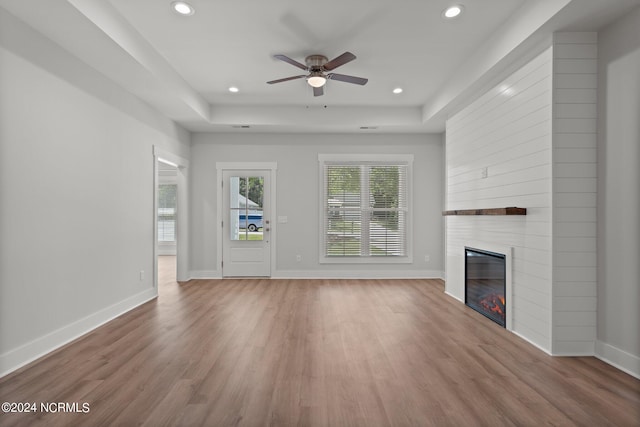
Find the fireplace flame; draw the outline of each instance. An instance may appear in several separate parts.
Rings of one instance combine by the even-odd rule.
[[[498,314],[503,317],[505,316],[505,308],[506,300],[504,296],[493,293],[487,296],[480,301],[480,305],[486,310]]]

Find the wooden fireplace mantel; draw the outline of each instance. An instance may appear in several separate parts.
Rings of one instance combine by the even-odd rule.
[[[504,208],[475,209],[453,210],[443,211],[443,216],[474,215],[527,215],[527,208],[509,207]]]

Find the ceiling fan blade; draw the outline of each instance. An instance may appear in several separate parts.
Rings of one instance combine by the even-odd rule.
[[[284,55],[278,54],[279,55],[274,55],[274,58],[281,60],[297,67],[304,70],[308,70],[308,66],[301,64],[301,63],[290,58]]]
[[[346,52],[323,65],[324,69],[328,71],[332,70],[353,60],[356,59],[356,56],[350,52]]]
[[[328,80],[329,79],[334,80],[351,83],[361,85],[365,85],[368,81],[368,79],[359,77],[334,73],[331,73],[327,75]]]
[[[324,93],[323,86],[319,87],[315,87],[313,88],[313,92],[314,96],[322,96]]]
[[[297,75],[299,76],[294,76],[280,79],[269,81],[266,83],[271,84],[278,83],[293,80],[308,77],[305,75]]]

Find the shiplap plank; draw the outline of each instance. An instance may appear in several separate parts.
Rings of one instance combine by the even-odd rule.
[[[554,87],[557,89],[597,89],[597,74],[559,74],[554,76]]]
[[[585,134],[565,133],[563,134],[558,134],[554,135],[554,148],[595,148],[597,143],[597,134]]]
[[[556,237],[554,244],[554,250],[561,253],[564,252],[571,252],[582,253],[580,252],[594,253],[596,250],[596,237]]]
[[[575,43],[573,44],[559,44],[555,46],[554,51],[554,58],[571,59],[597,59],[597,44],[591,43],[585,43],[579,44]]]
[[[553,151],[553,155],[556,162],[561,163],[597,163],[597,150],[594,148],[557,148]]]
[[[592,104],[596,103],[597,99],[597,89],[557,89],[555,92],[556,102],[561,103],[588,103]]]
[[[555,59],[554,64],[555,72],[558,74],[597,74],[597,59]]]
[[[596,333],[596,328],[592,326],[555,326],[554,341],[595,341]]]
[[[555,120],[556,132],[559,133],[588,133],[592,134],[596,132],[596,118],[575,118],[558,118]]]
[[[587,267],[576,267],[556,266],[554,269],[554,280],[561,282],[565,282],[569,283],[576,282],[582,283],[589,282],[595,282],[596,278],[596,268],[591,266]]]
[[[555,206],[559,208],[577,208],[596,207],[596,194],[592,193],[568,193],[556,195]]]
[[[597,255],[593,252],[583,252],[579,253],[573,252],[559,252],[554,254],[554,259],[557,264],[569,267],[573,266],[576,267],[591,267],[596,264],[597,260]]]
[[[554,284],[554,293],[556,297],[570,297],[574,296],[585,297],[597,297],[597,292],[596,285],[595,281],[591,281],[577,282],[574,281],[570,282],[559,282]]]
[[[594,222],[582,222],[572,221],[570,222],[557,222],[554,231],[554,235],[557,237],[566,237],[570,238],[575,237],[596,237],[596,231],[594,226]],[[559,265],[564,265],[561,261]]]
[[[559,178],[594,178],[597,176],[596,169],[596,163],[557,163],[554,168],[555,172],[555,176]]]
[[[594,103],[591,104],[557,104],[554,109],[554,117],[564,119],[597,119],[597,105]]]
[[[595,312],[597,307],[597,300],[596,296],[588,297],[562,296],[564,297],[554,297],[554,310],[561,312],[585,311],[590,312]]]
[[[596,326],[597,317],[596,313],[592,312],[559,312],[554,315],[553,322],[554,326]]]
[[[556,178],[554,181],[554,190],[556,194],[561,193],[569,193],[592,192],[596,193],[597,185],[597,181],[595,177],[591,178]]]

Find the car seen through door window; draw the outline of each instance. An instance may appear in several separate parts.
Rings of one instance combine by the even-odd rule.
[[[245,215],[244,213],[240,213],[239,218],[239,229],[246,229],[251,232],[257,231],[263,227],[263,216],[262,211],[254,210],[248,210]]]

